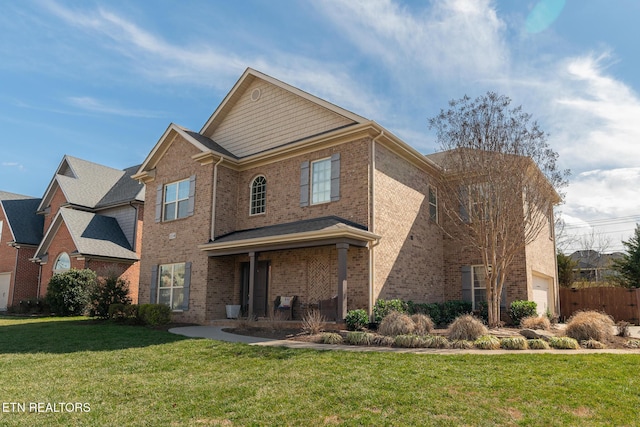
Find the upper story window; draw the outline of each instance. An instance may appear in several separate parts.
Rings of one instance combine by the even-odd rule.
[[[69,255],[65,252],[64,252],[59,255],[54,264],[53,268],[53,272],[56,273],[61,273],[69,270],[71,266],[70,259]]]
[[[438,221],[437,195],[437,192],[435,188],[429,187],[429,211],[430,219],[437,223]]]
[[[251,188],[251,196],[250,215],[256,215],[265,213],[266,205],[266,178],[263,176],[258,176],[252,181]]]
[[[163,185],[157,186],[156,205],[156,222],[174,220],[190,216],[194,214],[195,190],[195,175],[187,179]]]
[[[325,159],[313,162],[311,168],[311,203],[313,204],[324,203],[330,201],[331,197],[331,158]]]

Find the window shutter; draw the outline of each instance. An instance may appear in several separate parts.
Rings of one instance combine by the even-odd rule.
[[[191,216],[194,214],[195,204],[195,187],[196,175],[192,175],[190,178],[189,187],[189,194],[188,207],[187,216]]]
[[[161,222],[162,216],[163,193],[163,185],[158,185],[157,187],[156,204],[155,209],[156,207],[155,216],[155,222]]]
[[[309,171],[310,165],[309,161],[305,161],[301,163],[300,178],[300,207],[309,206]]]
[[[191,262],[185,262],[185,273],[183,287],[183,303],[181,309],[186,311],[189,307],[190,282],[191,270]]]
[[[151,271],[151,275],[150,296],[150,303],[153,303],[152,304],[157,302],[157,295],[158,273],[158,265],[153,265]]]
[[[462,300],[468,302],[472,302],[472,289],[473,283],[472,270],[471,266],[466,265],[461,267],[462,277]]]
[[[461,186],[459,190],[460,208],[459,206],[460,212],[460,218],[466,223],[470,222],[468,208],[469,202],[469,197],[468,190],[466,186]]]
[[[340,153],[336,153],[331,156],[331,188],[330,193],[331,201],[338,201],[340,198]]]

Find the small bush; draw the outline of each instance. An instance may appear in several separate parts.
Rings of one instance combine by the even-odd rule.
[[[527,340],[523,337],[507,337],[500,340],[500,344],[501,348],[508,350],[524,350],[528,349],[528,345]]]
[[[71,269],[63,273],[58,273],[53,275],[48,285],[46,297],[46,301],[50,308],[51,312],[59,316],[69,316],[84,315],[90,302],[90,291],[95,286],[96,278],[96,273],[91,270],[87,269],[80,270],[76,269]]]
[[[444,349],[449,348],[451,344],[449,340],[445,337],[440,335],[432,335],[425,338],[425,346],[428,348],[433,348]]]
[[[366,311],[362,309],[349,310],[345,318],[347,329],[351,331],[355,331],[365,329],[369,322],[369,317]]]
[[[514,325],[519,325],[522,319],[526,317],[530,317],[537,316],[537,305],[534,301],[516,300],[511,303],[509,309],[509,316],[511,320]]]
[[[108,276],[98,279],[92,287],[89,296],[90,300],[88,310],[88,315],[92,317],[97,317],[105,319],[109,317],[109,308],[111,304],[131,304],[131,299],[129,296],[129,286],[128,282],[120,278],[114,274],[109,274]]]
[[[431,318],[427,315],[423,314],[412,314],[411,319],[414,323],[415,326],[414,333],[418,335],[427,335],[432,331],[434,327],[434,323]]]
[[[171,318],[171,310],[168,305],[162,304],[142,304],[138,306],[138,313],[140,321],[145,325],[150,326],[155,326],[164,325],[169,323]]]
[[[628,340],[624,345],[625,347],[635,349],[639,349],[640,347],[640,340],[638,339],[630,339],[632,340]]]
[[[451,323],[457,318],[465,314],[472,314],[472,302],[454,300],[452,301],[447,301],[442,304],[441,311],[441,318],[439,324],[445,324],[447,325]]]
[[[441,319],[441,304],[435,303],[415,303],[410,301],[407,303],[408,307],[408,313],[413,315],[414,314],[422,314],[426,315],[430,317],[434,324],[439,325],[443,323]]]
[[[408,307],[407,303],[399,299],[383,300],[385,299],[378,299],[375,304],[373,311],[376,322],[380,322],[390,313],[394,311],[401,313],[405,313],[408,311]]]
[[[116,303],[109,306],[109,314],[108,312],[109,319],[119,323],[137,323],[138,317],[138,306],[136,305]]]
[[[491,335],[484,335],[477,338],[473,343],[476,348],[483,350],[495,350],[499,349],[501,344],[500,340],[496,337]]]
[[[535,316],[528,316],[521,319],[520,323],[520,327],[535,330],[550,330],[551,324],[547,317]]]
[[[319,310],[309,310],[304,316],[302,320],[302,328],[304,332],[309,334],[314,335],[318,334],[324,330],[324,324],[326,321],[325,317],[321,314]]]
[[[373,334],[367,332],[359,331],[351,331],[347,333],[345,341],[347,344],[356,345],[371,345],[374,340]]]
[[[412,334],[415,328],[415,325],[411,318],[406,314],[394,311],[392,311],[384,317],[382,321],[378,327],[378,331],[381,335],[392,336]]]
[[[551,349],[549,345],[545,340],[541,339],[531,339],[527,341],[529,349],[536,350],[546,350]]]
[[[395,337],[394,344],[396,347],[411,348],[416,348],[425,347],[425,339],[419,336],[411,334],[406,334],[404,335],[398,335]]]
[[[321,342],[324,344],[341,344],[343,343],[343,339],[341,335],[337,333],[331,332],[326,332],[321,335]]]
[[[558,349],[579,349],[580,347],[578,343],[574,338],[568,337],[550,337],[548,343],[551,348]]]
[[[488,333],[487,329],[481,321],[473,316],[468,314],[457,317],[449,327],[448,335],[450,340],[465,340],[474,341],[479,337]]]
[[[603,313],[595,311],[581,311],[574,314],[567,323],[565,331],[566,335],[579,341],[593,339],[599,341],[609,341],[613,332],[614,323],[611,317]]]
[[[475,344],[471,341],[465,340],[456,340],[451,342],[450,343],[450,347],[456,349],[473,349]]]
[[[588,340],[584,340],[580,342],[580,344],[583,348],[590,349],[605,349],[606,345],[596,340],[590,339]]]
[[[625,321],[620,321],[616,323],[617,333],[616,335],[622,337],[629,337],[630,333],[629,329],[630,323]]]

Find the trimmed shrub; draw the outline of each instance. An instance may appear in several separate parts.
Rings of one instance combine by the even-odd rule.
[[[383,300],[385,299],[378,299],[375,304],[373,311],[376,322],[381,322],[387,315],[393,311],[401,313],[405,313],[408,311],[408,307],[407,303],[399,299]]]
[[[378,333],[387,336],[392,336],[412,334],[415,328],[415,325],[411,318],[406,314],[394,311],[392,311],[384,317],[378,328]]]
[[[402,335],[398,335],[395,337],[394,344],[396,347],[411,348],[416,348],[425,347],[425,339],[419,336],[411,334],[404,334]]]
[[[151,326],[155,326],[164,325],[169,323],[171,318],[171,310],[168,305],[162,304],[142,304],[138,306],[138,315],[140,320],[144,325]]]
[[[472,302],[454,300],[444,302],[441,307],[441,316],[439,324],[447,325],[453,322],[457,318],[463,315],[472,313]]]
[[[321,335],[321,342],[324,344],[341,344],[343,343],[343,339],[341,335],[337,333],[331,332],[326,332]]]
[[[414,323],[415,326],[414,333],[418,335],[427,335],[432,331],[434,327],[434,323],[431,318],[427,315],[423,314],[412,314],[411,319]]]
[[[546,350],[551,349],[549,345],[545,340],[541,339],[531,339],[527,341],[529,349],[536,350]]]
[[[530,317],[537,316],[537,305],[534,301],[516,300],[511,303],[508,312],[512,322],[515,325],[519,325],[522,319],[526,317]]]
[[[46,301],[50,308],[51,312],[59,316],[69,316],[84,315],[90,302],[90,293],[96,282],[96,274],[94,271],[87,269],[80,270],[76,269],[71,269],[63,273],[58,273],[53,275],[48,285],[46,297]]]
[[[527,340],[523,337],[507,337],[500,340],[500,344],[501,348],[508,350],[524,350],[528,349],[528,345]]]
[[[425,338],[425,346],[428,348],[432,348],[445,349],[450,347],[450,341],[446,337],[439,335],[432,335]]]
[[[325,317],[321,314],[319,310],[309,310],[304,316],[302,320],[302,328],[304,332],[309,334],[314,335],[318,334],[324,330],[324,324],[326,321]]]
[[[456,349],[473,349],[475,344],[471,341],[465,340],[456,340],[451,342],[450,343],[450,347]]]
[[[345,341],[347,344],[356,345],[371,345],[374,340],[373,334],[367,332],[359,331],[351,331],[347,333]]]
[[[103,278],[98,278],[94,285],[90,291],[90,301],[88,311],[88,315],[92,317],[97,317],[105,319],[109,317],[109,308],[111,304],[131,304],[131,299],[129,296],[129,286],[128,282],[120,278],[114,274],[110,274]]]
[[[566,337],[550,337],[548,343],[551,348],[558,349],[579,349],[580,347],[578,343],[574,338]]]
[[[567,323],[565,331],[566,335],[579,341],[593,339],[599,341],[609,341],[612,336],[614,324],[613,319],[606,314],[595,311],[581,311],[574,314]]]
[[[448,334],[450,340],[465,340],[474,341],[479,337],[488,333],[488,331],[484,324],[478,319],[471,315],[468,314],[457,317],[449,327]]]
[[[500,340],[496,337],[491,335],[484,335],[477,338],[474,342],[474,346],[479,349],[484,350],[495,350],[499,349],[501,344]]]
[[[551,323],[547,317],[532,316],[528,316],[521,319],[520,323],[520,327],[528,329],[537,330],[549,330],[551,327]]]
[[[116,322],[137,323],[138,319],[138,306],[136,305],[116,303],[109,306],[109,311],[108,315],[110,319]]]
[[[407,301],[408,309],[408,313],[413,315],[414,314],[422,314],[426,315],[430,317],[434,324],[439,325],[443,323],[441,319],[441,304],[437,303],[415,303],[411,301]]]
[[[357,309],[348,311],[345,319],[346,323],[347,329],[351,331],[361,330],[367,327],[369,321],[369,317],[367,313],[364,309]]]
[[[607,348],[606,345],[596,340],[591,339],[587,340],[580,341],[580,345],[584,348],[589,349],[603,349]]]

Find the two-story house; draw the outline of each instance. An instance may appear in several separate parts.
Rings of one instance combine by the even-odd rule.
[[[9,307],[17,304],[23,300],[37,297],[37,287],[39,271],[38,266],[30,262],[42,238],[43,218],[35,213],[41,199],[0,191],[0,311],[5,311]]]
[[[129,282],[131,299],[137,301],[142,232],[142,221],[144,213],[144,186],[129,177],[140,167],[136,166],[120,170],[69,156],[64,156],[37,207],[37,213],[43,218],[44,232],[32,259],[41,267],[37,296],[44,296],[50,279],[55,273],[67,271],[71,268],[82,269],[87,268],[95,271],[100,275],[114,274]]]
[[[225,317],[225,305],[240,304],[248,315],[267,316],[277,296],[295,296],[299,308],[337,297],[336,317],[343,320],[347,310],[362,308],[371,310],[377,298],[400,298],[423,303],[463,298],[463,271],[458,263],[467,260],[449,260],[439,216],[437,184],[442,168],[375,122],[351,112],[252,69],[247,69],[198,133],[171,123],[134,176],[147,186],[139,296],[140,302],[167,303],[174,311],[174,320],[201,323]],[[507,302],[531,294],[532,280],[524,276],[513,281],[524,289],[506,295]],[[555,260],[553,244],[534,257]],[[556,286],[555,273],[548,271],[552,286]]]

